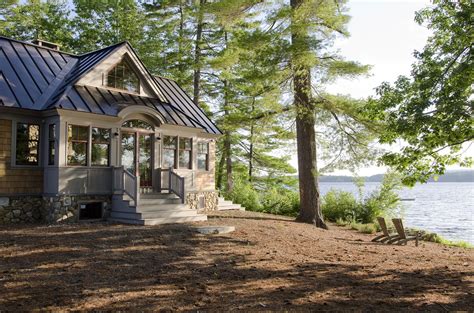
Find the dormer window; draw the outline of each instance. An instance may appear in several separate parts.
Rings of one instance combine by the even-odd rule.
[[[120,89],[135,93],[139,93],[140,86],[138,77],[124,58],[122,61],[115,66],[112,70],[108,72],[107,77],[107,86],[113,88]]]

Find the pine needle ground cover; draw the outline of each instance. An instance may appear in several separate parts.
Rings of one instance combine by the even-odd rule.
[[[381,311],[406,309],[425,310],[470,310],[474,305],[473,289],[474,279],[474,250],[446,246],[425,242],[418,246],[389,246],[369,242],[373,236],[333,225],[327,232],[307,224],[294,223],[290,218],[253,212],[224,212],[209,216],[209,221],[194,224],[145,227],[108,224],[79,224],[75,225],[0,227],[0,310],[14,311],[39,309],[54,310],[130,310],[203,311],[320,310],[368,310]],[[237,231],[224,235],[200,235],[191,228],[198,225],[222,225],[235,226]]]

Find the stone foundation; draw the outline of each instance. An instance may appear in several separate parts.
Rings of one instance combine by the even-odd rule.
[[[12,196],[8,197],[4,196],[0,196],[0,224],[32,223],[36,223],[44,221],[45,211],[43,204],[43,198],[40,196]]]
[[[0,196],[0,224],[36,223],[56,223],[79,222],[79,211],[80,205],[93,202],[99,202],[103,203],[103,218],[105,219],[109,216],[111,208],[111,196],[77,196],[62,195],[49,197],[35,196]]]
[[[104,203],[103,212],[103,219],[106,219],[109,215],[111,208],[111,196],[78,196],[60,195],[62,196],[44,197],[45,209],[47,213],[46,218],[46,223],[56,223],[79,222],[79,215],[80,205],[95,202],[100,202]]]
[[[217,192],[213,191],[204,191],[202,192],[189,192],[186,197],[186,203],[191,207],[189,208],[197,210],[200,212],[204,212],[213,211],[217,210],[218,200],[218,196]]]

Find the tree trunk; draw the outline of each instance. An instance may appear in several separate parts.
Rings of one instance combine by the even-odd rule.
[[[224,167],[226,159],[226,154],[224,148],[221,155],[221,157],[218,164],[217,170],[216,187],[218,191],[222,190],[222,186]]]
[[[196,32],[195,51],[194,65],[193,88],[193,100],[196,105],[199,105],[200,88],[201,70],[201,45],[203,25],[203,6],[206,0],[200,0],[199,4],[198,13]]]
[[[231,138],[231,134],[228,130],[224,130],[224,151],[226,158],[226,171],[227,175],[226,186],[226,192],[232,192],[233,186],[232,160]],[[224,80],[224,112],[225,116],[229,116],[228,105],[228,84],[227,80]]]
[[[251,183],[253,176],[253,170],[254,140],[254,122],[252,119],[251,123],[249,141],[250,145],[249,146],[249,161],[248,170],[249,180]],[[255,109],[255,97],[253,97],[251,108],[251,115],[252,117]]]
[[[292,31],[293,61],[292,59],[293,73],[294,105],[297,112],[296,122],[298,163],[300,202],[300,211],[296,221],[314,224],[315,226],[327,229],[327,226],[322,218],[318,180],[316,143],[315,132],[315,110],[311,100],[311,74],[310,69],[299,58],[296,54],[305,54],[309,49],[306,32],[302,30],[304,21],[296,20],[294,12],[305,0],[291,0],[291,6],[293,11],[292,20]]]

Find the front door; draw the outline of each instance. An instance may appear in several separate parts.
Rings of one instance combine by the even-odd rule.
[[[121,143],[122,151],[122,165],[126,170],[140,178],[140,191],[144,193],[153,191],[152,185],[153,143],[152,139],[153,135],[150,133],[134,132],[124,131],[123,129]]]

